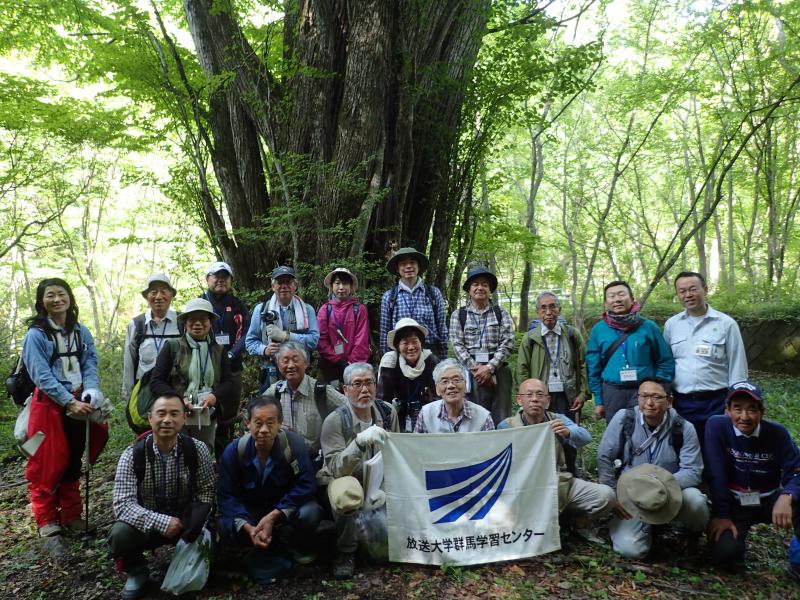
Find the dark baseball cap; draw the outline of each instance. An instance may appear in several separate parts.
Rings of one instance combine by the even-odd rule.
[[[282,265],[275,268],[271,274],[271,279],[276,279],[282,276],[289,276],[296,279],[296,275],[295,270],[291,267]]]
[[[726,405],[729,405],[734,398],[739,397],[745,397],[756,401],[760,406],[763,411],[764,407],[763,393],[760,387],[749,381],[740,381],[730,386],[726,399]]]

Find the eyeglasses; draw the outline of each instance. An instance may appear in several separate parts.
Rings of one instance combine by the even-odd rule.
[[[548,393],[539,391],[540,392],[531,392],[522,394],[520,393],[516,394],[516,398],[524,398],[529,400],[533,398],[542,399],[548,397],[549,395]]]
[[[360,390],[366,387],[370,388],[376,385],[375,379],[369,379],[367,380],[362,380],[354,381],[349,384],[348,383],[349,387],[353,388],[357,390]]]
[[[652,400],[655,402],[660,402],[666,400],[668,396],[661,394],[641,394],[641,393],[637,395],[639,401],[648,402],[646,401]]]
[[[550,304],[546,305],[540,305],[538,308],[539,311],[544,312],[550,311],[555,312],[559,310],[559,306],[555,304]]]
[[[440,384],[445,387],[451,384],[457,385],[462,383],[465,381],[463,377],[459,375],[447,378],[441,378],[439,381]]]

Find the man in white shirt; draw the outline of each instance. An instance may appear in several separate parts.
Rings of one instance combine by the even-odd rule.
[[[674,407],[679,414],[694,425],[702,446],[706,421],[712,416],[724,414],[727,391],[734,383],[748,379],[748,367],[744,346],[738,325],[731,317],[710,307],[707,302],[708,289],[704,277],[697,272],[680,272],[675,279],[676,294],[686,310],[670,318],[665,324],[664,337],[671,348],[675,360],[674,395]]]

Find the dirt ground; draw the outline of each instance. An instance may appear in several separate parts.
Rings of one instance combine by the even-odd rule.
[[[314,565],[296,568],[289,578],[267,590],[250,584],[238,569],[237,559],[223,555],[216,561],[206,590],[191,597],[202,599],[263,598],[266,594],[286,600],[432,598],[528,598],[547,597],[582,598],[681,598],[688,596],[744,598],[800,598],[800,586],[784,574],[788,536],[761,528],[752,535],[747,570],[733,575],[717,572],[706,563],[704,540],[696,553],[688,552],[679,536],[667,533],[654,546],[654,553],[645,561],[623,561],[606,546],[592,543],[565,532],[561,551],[535,558],[472,568],[447,567],[441,568],[397,564],[379,565],[357,564],[357,575],[352,581],[338,582],[330,577],[330,543]],[[98,530],[90,541],[71,540],[67,556],[56,564],[41,551],[30,513],[21,460],[4,463],[0,480],[0,598],[81,600],[118,598],[125,578],[115,572],[104,541],[112,522],[111,503],[115,457],[105,455],[92,473],[92,522]],[[164,573],[169,562],[169,548],[158,550],[151,562],[156,579]],[[154,581],[147,598],[168,598]]]

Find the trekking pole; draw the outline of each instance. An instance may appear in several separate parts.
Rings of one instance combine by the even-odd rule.
[[[84,532],[81,537],[84,544],[86,546],[91,538],[89,530],[89,495],[90,487],[89,488],[90,479],[90,422],[88,418],[86,419],[85,436],[85,450],[84,454],[85,462],[85,527]]]

